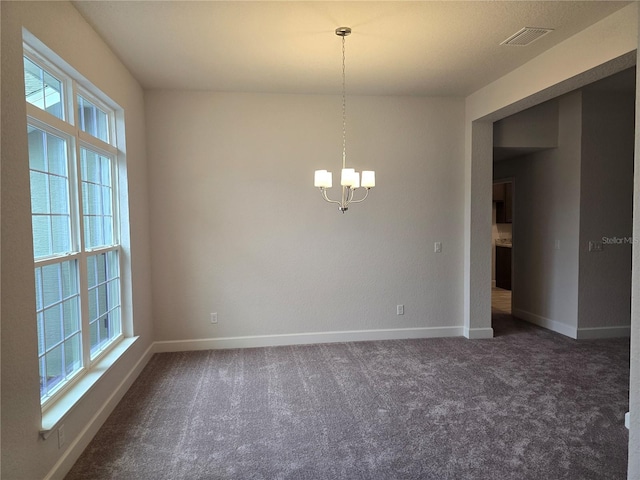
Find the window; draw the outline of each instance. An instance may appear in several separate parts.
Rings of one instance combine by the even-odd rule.
[[[122,338],[120,247],[119,239],[118,164],[119,153],[115,139],[116,105],[88,83],[79,82],[25,44],[24,59],[25,97],[27,109],[28,137],[36,303],[41,403],[46,405],[91,367],[93,363]]]

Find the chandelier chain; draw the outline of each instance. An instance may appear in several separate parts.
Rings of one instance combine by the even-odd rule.
[[[346,116],[346,42],[345,37],[351,34],[351,27],[340,27],[335,30],[335,34],[342,37],[342,132],[343,136],[342,169],[340,176],[341,194],[341,200],[333,200],[328,197],[327,190],[333,187],[333,177],[331,172],[326,170],[316,170],[314,176],[314,186],[319,188],[325,201],[338,205],[338,210],[343,213],[348,210],[348,206],[353,203],[361,203],[367,198],[371,188],[375,187],[375,171],[362,171],[362,178],[360,172],[356,172],[354,168],[346,168],[346,129],[347,127]],[[363,197],[358,199],[354,199],[354,192],[362,187],[365,191]]]
[[[346,168],[346,85],[345,62],[345,36],[342,36],[342,106],[343,134],[343,164],[342,169]]]

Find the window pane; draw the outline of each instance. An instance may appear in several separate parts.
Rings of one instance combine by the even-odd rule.
[[[66,216],[52,216],[51,219],[53,242],[52,246],[54,254],[59,253],[63,253],[71,251],[70,236],[70,218],[67,214]]]
[[[44,303],[44,307],[52,305],[62,300],[61,296],[60,275],[60,264],[46,265],[40,269],[43,281]]]
[[[78,116],[80,129],[91,135],[108,143],[109,141],[109,118],[107,113],[88,100],[78,94]]]
[[[82,147],[81,154],[82,196],[83,204],[85,247],[90,248],[112,245],[116,243],[114,232],[113,201],[113,191],[111,180],[112,159]]]
[[[97,289],[98,313],[101,317],[107,313],[107,288],[106,284],[102,284]]]
[[[80,331],[80,320],[78,306],[78,296],[65,301],[62,305],[63,307],[63,329],[64,337],[68,338],[72,335]]]
[[[66,178],[54,176],[49,176],[50,206],[49,213],[58,214],[69,214],[69,204],[68,183]],[[41,212],[33,212],[37,214]]]
[[[56,305],[50,308],[49,308],[44,311],[44,324],[45,346],[47,350],[53,347],[63,340],[62,321],[62,310],[60,305]]]
[[[62,97],[62,82],[57,78],[37,65],[25,56],[24,59],[25,99],[28,102],[43,110],[47,111],[58,118],[63,119],[64,115]]]
[[[34,257],[37,258],[51,255],[52,249],[50,242],[52,235],[51,230],[50,217],[46,216],[34,215],[32,218],[33,240],[34,246]]]
[[[119,260],[117,251],[112,251],[89,257],[88,262],[89,269],[90,282],[96,285],[89,290],[90,339],[91,354],[95,355],[121,333],[120,302],[120,287]]]
[[[117,251],[111,251],[106,253],[107,264],[108,278],[111,279],[119,278],[119,257]]]
[[[32,213],[41,214],[45,214],[50,213],[49,203],[48,184],[47,179],[48,175],[39,172],[31,171],[30,174],[31,196],[31,205]]]
[[[29,140],[30,165],[31,171],[30,181],[34,251],[35,258],[39,258],[59,254],[70,253],[72,249],[69,186],[67,162],[67,143],[64,139],[34,127],[30,125]]]
[[[110,326],[110,332],[113,338],[121,334],[121,323],[120,314],[121,308],[117,307],[111,311],[109,316]]]
[[[120,295],[119,280],[113,280],[108,283],[107,289],[108,291],[108,304],[112,306],[119,305],[120,303]]]
[[[88,287],[91,288],[95,286],[97,282],[96,277],[96,264],[97,258],[94,256],[87,258],[88,274]]]
[[[81,152],[81,165],[82,181],[98,184],[102,183],[100,173],[101,166],[98,154],[82,147]]]
[[[29,161],[32,170],[46,171],[45,152],[44,146],[45,138],[44,132],[29,125],[28,128]]]
[[[44,109],[43,85],[44,83],[43,70],[26,57],[24,57],[25,92],[26,100],[30,103]]]
[[[76,261],[69,261],[61,264],[62,293],[62,298],[64,299],[79,294],[78,285]]]
[[[37,316],[38,338],[38,354],[43,355],[45,351],[45,345],[44,322],[44,313],[38,313]]]
[[[48,171],[53,174],[59,175],[65,177],[67,176],[67,167],[66,142],[61,138],[47,133],[46,135],[47,147],[46,154],[48,162]]]
[[[106,186],[110,187],[112,186],[111,177],[111,159],[108,157],[100,157],[100,163],[101,183]]]
[[[102,254],[98,256],[97,255],[96,264],[97,280],[98,284],[103,284],[107,279],[107,274],[106,255]]]
[[[102,198],[99,185],[88,183],[83,183],[83,213],[86,215],[98,215],[102,213]]]
[[[92,355],[96,350],[97,351],[100,343],[99,324],[99,320],[95,320],[90,323],[90,339],[91,351]]]
[[[103,225],[102,229],[105,241],[105,244],[114,244],[113,225],[113,217],[109,216],[102,217]]]
[[[35,268],[36,294],[42,296],[43,300],[37,303],[38,354],[40,358],[41,376],[41,396],[46,397],[71,374],[81,368],[81,321],[80,316],[77,260],[72,260]],[[43,310],[39,309],[42,304]]]
[[[85,247],[88,248],[92,248],[97,246],[101,246],[105,245],[102,229],[102,224],[101,217],[91,216],[85,216],[84,221]]]
[[[112,215],[112,190],[108,187],[102,186],[100,189],[101,199],[101,203],[103,210],[104,215]]]
[[[96,288],[89,291],[89,321],[93,321],[98,318],[98,309],[97,292]]]
[[[60,81],[47,72],[45,70],[44,75],[45,108],[50,113],[58,118],[62,118],[62,97],[61,93],[62,89],[62,85]]]
[[[36,298],[36,311],[40,311],[43,307],[42,292],[42,273],[41,268],[35,268],[35,276]]]
[[[71,374],[80,368],[81,364],[81,339],[80,334],[76,334],[64,342],[65,362],[65,372],[67,376]]]
[[[44,355],[45,371],[44,379],[40,381],[44,383],[44,395],[48,394],[64,379],[63,358],[63,346],[62,343]]]

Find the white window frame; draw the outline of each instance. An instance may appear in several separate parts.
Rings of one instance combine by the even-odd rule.
[[[125,337],[126,323],[125,315],[128,310],[123,287],[123,280],[125,276],[121,233],[120,176],[119,168],[124,159],[124,152],[118,148],[117,131],[122,130],[118,124],[123,121],[122,109],[114,102],[74,71],[65,71],[26,41],[23,44],[23,55],[38,66],[52,74],[62,82],[62,102],[63,114],[61,119],[25,100],[27,115],[27,124],[67,140],[67,155],[72,239],[71,252],[34,259],[34,268],[72,260],[77,260],[79,285],[82,358],[82,366],[59,386],[54,387],[53,392],[40,398],[43,413],[83,378],[99,362],[120,344]],[[84,234],[82,198],[81,157],[80,152],[83,147],[111,159],[111,178],[114,244],[85,249],[83,238]],[[97,350],[92,358],[90,343],[89,294],[87,274],[87,258],[117,250],[119,263],[120,332],[105,346]],[[109,143],[105,142],[81,130],[77,122],[78,94],[94,104],[107,113],[109,121]]]

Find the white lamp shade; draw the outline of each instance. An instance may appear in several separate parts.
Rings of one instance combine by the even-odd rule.
[[[324,184],[322,186],[325,188],[331,188],[332,186],[332,172],[328,172],[328,170],[325,174]]]
[[[358,172],[354,172],[353,177],[352,188],[359,188],[360,186],[360,173]]]
[[[325,180],[327,171],[325,170],[316,170],[314,176],[314,186],[317,187],[322,187]]]
[[[361,183],[362,187],[369,188],[375,187],[375,171],[363,171],[362,174],[362,181]]]
[[[341,178],[341,185],[344,186],[349,186],[353,185],[355,170],[350,168],[344,168],[346,169],[342,169]]]
[[[325,170],[316,170],[314,177],[314,186],[322,188],[332,188],[332,173]]]

